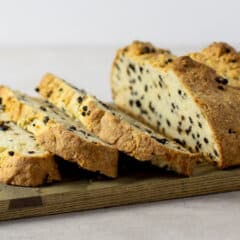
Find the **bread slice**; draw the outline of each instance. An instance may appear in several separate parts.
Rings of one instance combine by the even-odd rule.
[[[195,154],[192,154],[178,144],[162,135],[154,133],[151,129],[147,127],[123,113],[114,109],[109,105],[103,103],[95,97],[82,90],[80,90],[63,80],[52,74],[48,73],[42,79],[37,89],[42,96],[59,108],[64,110],[70,116],[78,120],[90,131],[97,135],[98,137],[112,145],[121,151],[141,161],[149,160],[155,165],[162,167],[167,167],[181,174],[187,175],[191,175],[195,163],[199,155]]]
[[[206,48],[199,52],[191,53],[188,55],[194,60],[207,65],[215,70],[218,74],[222,76],[221,82],[225,84],[225,85],[229,85],[235,87],[240,87],[240,53],[237,52],[233,47],[226,43],[220,42],[215,42],[211,44]]]
[[[56,162],[55,161],[52,154],[44,149],[36,143],[34,136],[30,133],[26,131],[12,122],[8,121],[0,113],[0,182],[13,185],[24,186],[33,186],[31,187],[42,185],[46,183],[50,183],[54,181],[58,181],[61,179]]]
[[[187,57],[172,58],[173,60],[169,62],[169,56],[159,53],[157,49],[147,53],[142,54],[141,51],[146,48],[146,44],[137,42],[131,45],[118,51],[112,67],[111,82],[112,91],[114,102],[118,107],[147,123],[158,131],[174,139],[179,143],[186,147],[192,152],[200,152],[211,162],[217,164],[220,168],[224,168],[240,164],[240,113],[239,109],[240,101],[240,91],[229,86],[225,86],[221,81],[222,77],[218,76],[214,70]],[[158,59],[162,59],[160,64]]]
[[[81,167],[91,171],[98,171],[103,174],[110,177],[117,177],[118,159],[118,151],[111,146],[105,143],[86,130],[80,123],[73,120],[58,109],[56,108],[50,103],[41,99],[33,98],[26,95],[3,86],[0,86],[0,94],[2,106],[12,121],[16,122],[20,126],[26,129],[34,134],[38,142],[49,151],[61,157],[66,160],[77,163]]]

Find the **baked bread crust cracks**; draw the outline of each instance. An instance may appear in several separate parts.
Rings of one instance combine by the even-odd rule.
[[[215,42],[211,44],[206,48],[199,52],[191,53],[188,55],[194,60],[207,65],[208,66],[214,69],[218,74],[222,76],[228,80],[228,84],[235,87],[240,87],[240,53],[237,52],[233,47],[226,43],[222,42]]]

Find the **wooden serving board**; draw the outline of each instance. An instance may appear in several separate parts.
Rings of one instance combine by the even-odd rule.
[[[63,177],[63,182],[51,184],[52,185],[37,188],[15,187],[14,186],[0,185],[0,220],[3,220],[45,215],[56,214],[67,212],[100,208],[130,204],[156,201],[170,199],[194,196],[229,191],[240,190],[240,168],[228,170],[217,170],[213,167],[205,164],[199,165],[196,170],[194,176],[189,178],[177,176],[178,175],[133,160],[127,161],[121,165],[119,178],[114,180],[105,178],[95,174],[90,174],[71,166],[63,166],[68,175]]]

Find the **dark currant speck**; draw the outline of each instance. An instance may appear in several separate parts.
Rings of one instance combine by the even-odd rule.
[[[189,135],[190,131],[191,133],[192,127],[190,125],[189,128],[185,130],[186,134]]]
[[[143,71],[143,67],[140,66],[139,69],[142,74]]]
[[[14,151],[10,151],[8,152],[9,156],[13,156],[14,155]]]
[[[166,118],[166,122],[169,127],[171,126],[171,124],[169,120],[167,119]]]
[[[153,53],[157,51],[153,48],[151,48],[147,46],[146,46],[142,48],[140,54],[144,54]]]
[[[204,138],[204,141],[207,145],[208,143],[209,142],[207,138]]]
[[[82,103],[83,99],[80,95],[77,99],[78,103]]]
[[[202,124],[199,122],[198,121],[198,125],[201,129],[202,128]]]
[[[0,124],[0,130],[2,131],[6,131],[11,127],[8,126],[3,122]]]
[[[191,117],[189,117],[189,120],[192,125],[193,123],[193,121]]]
[[[129,100],[129,105],[132,106],[133,106],[133,100]]]
[[[217,156],[219,156],[217,151],[214,149],[214,154]]]
[[[82,112],[82,114],[81,112],[82,116],[86,116],[86,112]]]
[[[227,85],[228,84],[228,80],[226,78],[218,77],[216,78],[216,82],[221,83],[219,84]]]
[[[87,111],[88,109],[88,107],[86,106],[84,106],[82,107],[83,111]]]
[[[177,129],[178,133],[181,134],[182,130],[180,126],[178,126]]]
[[[47,116],[45,116],[43,120],[44,124],[47,124],[48,120],[49,122],[49,117]]]
[[[141,102],[138,100],[136,100],[136,105],[139,109],[141,106]]]
[[[237,132],[232,129],[228,129],[228,133],[230,134],[235,133]]]
[[[32,151],[28,151],[29,154],[34,154],[36,152]]]
[[[155,112],[155,108],[152,106],[152,102],[150,100],[149,105],[149,107],[150,111],[154,113]]]
[[[40,105],[40,109],[43,111],[47,111],[45,107],[41,106]]]
[[[120,70],[120,68],[118,64],[116,63],[115,62],[115,67],[116,67],[119,72]]]
[[[148,90],[148,86],[146,84],[144,87],[144,91],[147,92]]]
[[[165,144],[169,141],[167,139],[163,138],[162,139],[160,138],[154,137],[156,136],[153,136],[151,137],[157,141],[162,144]]]
[[[69,127],[69,130],[72,131],[76,131],[77,130],[75,126],[74,127],[73,125]]]
[[[134,73],[135,71],[135,66],[133,64],[129,64],[128,68],[129,67]]]
[[[37,87],[35,89],[36,92],[39,92],[40,89]]]

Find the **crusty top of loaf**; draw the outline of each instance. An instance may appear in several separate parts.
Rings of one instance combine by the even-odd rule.
[[[226,43],[222,42],[215,42],[211,44],[206,48],[199,52],[191,53],[188,55],[192,58],[197,61],[205,64],[212,68],[220,75],[228,79],[230,85],[235,86],[240,86],[240,55],[233,47]]]
[[[240,91],[226,84],[223,78],[216,74],[214,70],[207,66],[192,60],[189,56],[177,57],[173,57],[173,60],[169,63],[162,65],[158,63],[159,56],[166,59],[169,53],[161,53],[157,52],[149,54],[149,57],[144,58],[142,55],[136,54],[130,49],[135,48],[135,42],[126,48],[118,51],[117,58],[120,58],[123,53],[132,60],[141,64],[149,64],[156,69],[162,71],[173,71],[178,76],[180,81],[183,83],[202,110],[202,114],[206,117],[210,124],[214,129],[216,140],[221,147],[220,150],[226,161],[222,163],[221,167],[226,167],[224,166],[239,164],[240,144],[240,113],[239,109],[240,101]],[[137,48],[144,48],[147,43],[138,43]]]
[[[135,42],[124,48],[119,50],[117,54],[117,59],[122,53],[126,55],[137,60],[135,61],[146,62],[147,62],[155,66],[164,67],[172,61],[176,56],[172,54],[169,50],[165,49],[157,48],[150,43],[148,42],[133,41]]]

